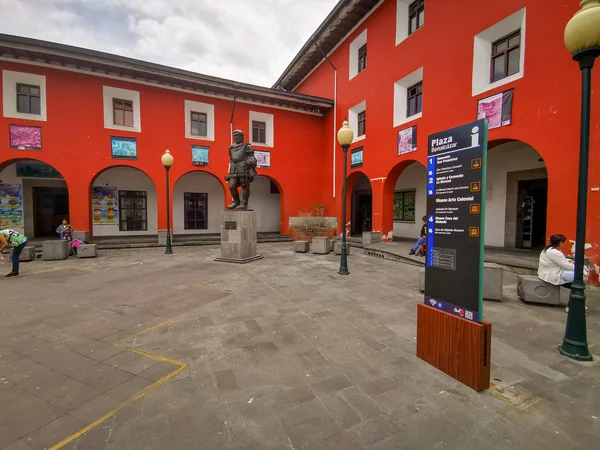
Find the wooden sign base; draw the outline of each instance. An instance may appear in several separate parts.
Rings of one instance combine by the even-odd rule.
[[[490,384],[491,327],[487,322],[477,323],[439,310],[424,304],[418,304],[417,313],[417,356],[442,371],[475,390],[480,391],[488,389]]]

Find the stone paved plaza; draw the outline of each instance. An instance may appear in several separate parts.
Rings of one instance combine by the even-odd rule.
[[[316,449],[600,449],[600,356],[592,363],[578,363],[560,356],[555,347],[562,340],[566,316],[562,308],[527,306],[516,298],[516,276],[505,275],[505,297],[502,303],[485,302],[485,319],[493,323],[492,368],[493,388],[478,394],[415,357],[416,304],[423,300],[418,290],[418,267],[365,256],[355,248],[349,258],[350,277],[337,276],[338,257],[292,253],[291,243],[258,245],[265,259],[243,266],[213,262],[220,250],[215,247],[176,248],[173,256],[164,256],[161,249],[105,251],[97,259],[23,263],[20,279],[0,279],[0,450],[57,449]],[[600,355],[600,310],[598,293],[589,292],[588,335],[592,353]]]

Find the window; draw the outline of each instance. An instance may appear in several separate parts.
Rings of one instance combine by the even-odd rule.
[[[367,65],[367,47],[365,43],[358,51],[358,73],[359,73],[366,69]]]
[[[409,30],[408,35],[412,34],[424,25],[424,0],[417,0],[412,3],[409,7]]]
[[[207,203],[208,193],[198,193],[184,192],[184,229],[189,230],[203,230],[208,229],[208,222],[207,218],[208,212]]]
[[[113,124],[119,126],[130,127],[134,127],[133,110],[133,102],[128,100],[113,99]]]
[[[144,191],[119,191],[119,231],[147,231],[147,193]]]
[[[40,87],[38,86],[23,84],[18,83],[17,86],[17,112],[19,113],[41,115],[41,106]]]
[[[358,136],[362,136],[366,134],[366,111],[362,111],[364,112],[359,113],[357,117],[357,119],[358,127],[357,125]]]
[[[422,81],[412,86],[407,89],[407,117],[410,117],[414,115],[422,112]]]
[[[207,114],[199,112],[191,112],[191,134],[194,136],[199,136],[206,137],[208,128]]]
[[[256,121],[252,120],[252,142],[257,143],[266,143],[266,122]]]
[[[416,190],[407,190],[405,191],[398,191],[394,193],[394,221],[415,223],[415,204]]]
[[[492,44],[491,77],[491,82],[497,81],[519,72],[520,68],[520,29],[518,31],[500,39]]]

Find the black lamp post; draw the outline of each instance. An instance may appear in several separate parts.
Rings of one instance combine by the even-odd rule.
[[[167,228],[166,245],[165,254],[173,254],[172,248],[171,237],[170,210],[169,187],[169,171],[174,161],[174,159],[169,150],[166,150],[164,154],[162,155],[161,160],[166,172],[166,204],[167,224]]]
[[[595,60],[600,54],[600,0],[583,0],[580,4],[580,9],[569,22],[565,28],[564,39],[566,47],[572,54],[574,60],[578,62],[582,73],[582,94],[579,171],[575,255],[575,275],[570,294],[569,305],[565,335],[562,344],[559,348],[561,354],[574,359],[586,361],[592,361],[592,356],[588,349],[586,325],[585,302],[585,286],[583,277],[587,202],[590,129],[591,73]]]
[[[342,242],[340,266],[338,273],[340,275],[349,275],[347,260],[346,224],[346,207],[347,201],[346,197],[347,181],[347,156],[349,147],[353,140],[354,134],[347,121],[345,120],[342,125],[337,134],[338,142],[341,146],[344,152],[343,175],[342,211],[342,224],[343,228],[342,235]]]

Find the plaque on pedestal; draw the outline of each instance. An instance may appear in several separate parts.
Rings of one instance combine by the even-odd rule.
[[[257,255],[257,235],[256,216],[254,211],[248,210],[225,210],[222,215],[221,232],[221,256],[215,259],[216,261],[236,263],[245,263],[264,258],[263,255]]]

